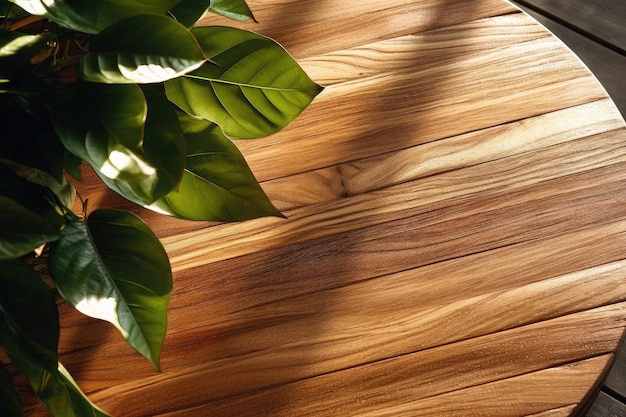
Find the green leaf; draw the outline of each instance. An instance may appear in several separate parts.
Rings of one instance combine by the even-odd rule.
[[[51,195],[51,191],[44,187],[27,181],[19,177],[4,165],[0,164],[0,205],[2,209],[0,213],[0,260],[16,258],[26,254],[43,244],[53,241],[59,237],[61,228],[65,221],[61,213],[57,212],[54,207],[55,202]]]
[[[14,200],[5,196],[0,196],[0,204],[2,207],[0,214],[0,259],[11,259],[19,257],[29,253],[43,244],[55,240],[59,235],[59,231],[52,226],[47,220],[34,211],[28,209]]]
[[[181,112],[180,118],[187,145],[187,157],[185,170],[182,180],[176,189],[147,208],[184,219],[212,221],[240,221],[263,216],[280,216],[279,212],[274,208],[255,179],[239,150],[230,140],[225,137],[217,125],[201,119],[195,119]]]
[[[139,15],[164,15],[181,0],[100,0],[96,1],[90,0],[10,0],[31,14],[44,16],[62,26],[81,32],[92,34],[96,34],[112,24],[129,17]]]
[[[57,365],[57,369],[49,370],[39,366],[29,358],[19,356],[14,361],[20,370],[27,378],[37,396],[48,409],[53,416],[58,417],[111,417],[105,412],[90,401],[71,377],[69,373],[60,362]]]
[[[48,391],[52,393],[43,400],[56,417],[110,417],[108,414],[91,402],[78,386],[65,367],[60,362],[58,365],[58,372],[51,375],[52,377],[48,382]]]
[[[7,0],[0,0],[0,18],[4,19],[5,24],[8,25],[16,21],[29,16],[27,12],[20,8],[15,6],[11,1]]]
[[[55,371],[57,364],[57,351],[59,331],[58,314],[52,292],[37,273],[25,264],[19,261],[0,261],[0,344],[5,350],[13,362],[28,379],[38,396],[45,390],[45,380],[41,376]]]
[[[57,350],[59,330],[58,315],[55,301],[52,292],[44,282],[38,273],[21,261],[0,261],[0,344],[6,351],[17,366],[24,372],[20,365],[23,360],[31,362],[41,369],[54,370],[57,365]]]
[[[150,191],[152,196],[163,196],[172,190],[181,180],[185,163],[185,142],[173,107],[166,97],[154,87],[144,87],[143,91],[148,104],[148,111],[144,129],[143,151],[145,160],[155,167],[155,178],[147,178],[154,182],[154,187]],[[132,178],[128,181],[120,181],[116,178],[112,179],[100,174],[100,176],[104,183],[110,188],[131,201],[141,205],[151,202],[145,199],[132,188],[136,184],[132,182]]]
[[[68,174],[77,181],[81,181],[82,175],[82,166],[83,160],[79,157],[75,155],[68,151],[65,151],[63,157],[63,167]]]
[[[82,391],[61,363],[57,363],[57,368],[52,370],[45,369],[38,366],[27,358],[20,357],[16,362],[22,373],[26,376],[34,390],[35,393],[48,409],[53,416],[58,417],[111,417],[105,412],[90,401]]]
[[[166,177],[168,181],[163,181],[162,188],[158,190],[158,194],[166,194],[176,185],[180,182],[184,170],[186,149],[184,137],[179,123],[175,106],[168,100],[163,91],[153,86],[144,86],[142,89],[148,104],[148,110],[146,122],[144,128],[144,138],[143,147],[148,160],[152,162],[161,177]]]
[[[202,17],[209,7],[209,0],[183,0],[170,11],[170,15],[174,17],[178,22],[189,28],[190,28]]]
[[[215,13],[237,21],[243,21],[251,18],[256,21],[252,13],[247,4],[244,0],[211,0],[209,10]]]
[[[121,84],[136,83],[158,83],[192,71],[200,67],[207,60],[194,37],[186,27],[166,16],[141,15],[128,18],[112,25],[93,38],[90,45],[91,52],[80,59],[78,73],[80,78],[91,82]]]
[[[140,147],[142,140],[143,127],[147,113],[147,105],[141,89],[135,85],[120,85],[106,86],[89,83],[78,83],[74,89],[68,92],[68,96],[52,104],[52,121],[61,141],[68,150],[98,168],[106,164],[114,165],[109,159],[110,153],[117,148],[123,148],[122,152]]]
[[[192,73],[166,82],[167,97],[188,113],[219,124],[227,136],[239,138],[254,138],[266,136],[279,131],[301,113],[322,89],[312,81],[282,47],[272,40],[246,31],[225,27],[201,27],[192,29],[206,54],[219,65],[206,64]]]
[[[57,354],[59,331],[58,313],[52,292],[37,273],[25,264],[18,261],[0,261],[0,344],[5,350],[15,365],[25,376],[33,388],[35,393],[56,417],[82,417],[86,416],[103,417],[108,415],[96,407],[85,397],[64,368],[58,363]]]
[[[6,30],[0,30],[0,77],[9,77],[15,72],[24,68],[29,64],[31,59],[45,47],[47,43],[55,38],[52,34],[40,35],[28,35]]]
[[[74,187],[63,175],[59,181],[46,172],[35,168],[24,168],[18,173],[21,177],[32,183],[43,185],[52,191],[56,195],[58,202],[61,206],[55,205],[59,212],[63,212],[72,208],[76,197],[76,191]]]
[[[157,238],[140,219],[128,212],[105,210],[97,210],[92,213],[86,222],[72,222],[65,227],[61,238],[51,246],[49,266],[53,278],[62,297],[84,314],[108,321],[118,328],[129,344],[150,360],[158,370],[159,359],[166,328],[166,311],[172,287],[171,271],[167,255]]]
[[[18,394],[14,387],[12,377],[5,368],[4,364],[0,363],[0,415],[8,417],[22,417],[22,411],[20,399]]]
[[[177,124],[170,125],[167,130],[159,120],[172,120],[163,109],[163,105],[151,96],[150,112],[143,91],[136,85],[107,85],[88,83],[80,83],[77,88],[67,99],[53,104],[52,112],[54,126],[62,142],[69,151],[90,164],[105,183],[130,200],[149,204],[167,194],[177,183],[182,174],[184,153],[182,134],[176,135]],[[153,123],[162,128],[162,133],[150,127]],[[160,164],[168,156],[173,159],[166,164]],[[152,151],[162,145],[163,150]],[[144,136],[150,132],[150,137]],[[171,167],[176,163],[176,169]]]

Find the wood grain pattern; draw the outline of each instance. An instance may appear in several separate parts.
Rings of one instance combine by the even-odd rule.
[[[88,171],[79,191],[94,206],[130,208],[140,214],[159,235],[172,259],[175,279],[161,373],[156,373],[129,348],[110,326],[83,318],[64,304],[60,305],[63,325],[60,344],[61,359],[94,401],[115,416],[163,416],[566,416],[579,414],[609,368],[626,327],[626,125],[594,77],[558,40],[506,1],[406,0],[349,2],[276,0],[250,3],[261,25],[241,24],[279,39],[326,89],[304,113],[282,133],[257,141],[237,142],[268,194],[289,219],[260,219],[239,224],[192,223],[163,218],[131,206],[105,191]],[[28,417],[46,415],[30,396],[25,405]],[[212,16],[203,23],[224,22]]]

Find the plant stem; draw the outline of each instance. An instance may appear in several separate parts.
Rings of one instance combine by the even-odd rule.
[[[31,24],[45,19],[43,18],[45,17],[41,16],[31,15],[17,21],[10,25],[9,28],[10,30],[14,31]]]

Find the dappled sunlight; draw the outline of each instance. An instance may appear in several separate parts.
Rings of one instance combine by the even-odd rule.
[[[87,296],[76,304],[76,309],[82,313],[91,317],[104,320],[109,322],[112,324],[123,334],[124,338],[128,338],[128,333],[122,328],[117,311],[118,301],[113,297],[107,297]]]
[[[110,153],[109,157],[100,168],[100,173],[111,179],[115,179],[119,176],[121,172],[126,171],[140,172],[144,175],[148,176],[152,176],[156,174],[156,170],[137,157],[137,156],[131,153],[126,153],[115,150]]]
[[[17,0],[13,2],[30,13],[34,15],[43,15],[51,8],[55,7],[56,0],[45,0],[33,1],[21,0]]]
[[[36,36],[30,36],[21,36],[8,42],[0,48],[0,58],[5,58],[17,55],[21,51],[26,47],[32,44]]]
[[[139,83],[151,83],[157,81],[169,79],[179,75],[175,69],[155,64],[145,64],[134,67],[119,66],[120,71],[124,77],[134,80]]]

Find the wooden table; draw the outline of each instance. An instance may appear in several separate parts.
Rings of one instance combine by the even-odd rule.
[[[184,222],[139,211],[162,239],[171,258],[176,277],[160,374],[130,349],[111,326],[85,319],[63,306],[61,359],[96,403],[117,417],[177,416],[297,417],[312,416],[568,416],[582,411],[612,360],[626,326],[626,135],[625,123],[594,77],[563,44],[504,0],[374,0],[344,1],[250,0],[259,24],[242,25],[278,39],[325,90],[288,129],[268,139],[238,143],[266,192],[289,219],[265,219],[229,225]],[[83,186],[93,206],[130,207],[102,190],[90,177]],[[27,416],[45,415],[40,408],[30,407]]]

